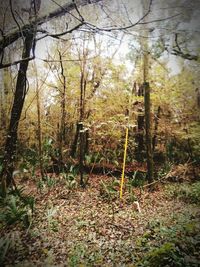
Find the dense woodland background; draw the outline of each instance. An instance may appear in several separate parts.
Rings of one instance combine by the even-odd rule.
[[[0,240],[0,262],[8,266],[58,266],[129,266],[200,266],[199,251],[200,240],[198,232],[200,190],[199,177],[200,149],[200,113],[199,22],[200,8],[199,1],[176,0],[164,1],[160,0],[138,1],[119,0],[69,1],[60,0],[38,1],[17,1],[11,0],[0,2],[0,170],[1,185],[0,212],[0,230],[2,236]],[[125,176],[124,185],[121,179],[123,166]],[[120,188],[124,196],[119,199]],[[63,235],[67,226],[68,236]],[[114,243],[121,241],[114,249]],[[89,205],[91,213],[86,209]],[[128,145],[126,151],[126,136]]]

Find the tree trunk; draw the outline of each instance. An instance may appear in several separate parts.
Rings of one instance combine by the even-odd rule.
[[[89,129],[88,128],[85,132],[85,149],[84,154],[87,155],[89,154],[89,141],[90,137],[89,133]]]
[[[145,114],[141,113],[141,110],[137,111],[139,112],[137,120],[138,127],[137,132],[135,138],[135,139],[137,146],[135,152],[136,156],[136,160],[139,161],[143,161],[144,159],[144,150],[145,152],[144,143],[144,115]]]
[[[80,143],[80,153],[79,160],[80,170],[79,168],[80,174],[80,184],[83,188],[84,186],[84,177],[83,179],[84,173],[83,167],[84,155],[84,129],[83,125],[84,113],[84,106],[85,96],[86,82],[84,78],[85,72],[85,60],[83,63],[83,67],[81,71],[80,89],[80,119],[79,123]]]
[[[155,119],[155,121],[154,134],[152,142],[152,147],[154,153],[155,149],[157,141],[157,134],[159,121],[161,113],[161,108],[159,105]]]
[[[70,156],[73,158],[75,158],[76,153],[77,149],[79,134],[80,126],[78,122],[76,124],[76,130],[73,142],[71,146]]]
[[[63,65],[61,52],[59,50],[59,57],[61,69],[62,83],[63,89],[61,95],[61,119],[60,123],[59,140],[59,165],[60,169],[62,169],[63,153],[63,145],[65,137],[65,129],[66,111],[66,77],[64,74],[64,67]]]
[[[3,69],[2,73],[1,98],[1,123],[0,127],[6,131],[8,127],[8,123],[7,123],[10,111],[10,107],[12,98],[11,85],[11,78],[9,74],[9,70],[10,69],[7,68]]]
[[[84,159],[84,137],[83,126],[83,122],[79,122],[80,134],[80,148],[79,163],[80,179],[80,184],[83,188],[85,186],[84,179],[84,167],[83,163]]]
[[[0,93],[0,113],[1,111],[0,116],[0,129],[4,130],[5,129],[6,121],[5,106],[5,88],[2,81],[4,77],[2,76],[4,75],[2,75],[0,83],[1,88]],[[2,74],[1,72],[0,75]]]
[[[85,98],[87,82],[86,81],[86,56],[84,48],[83,49],[83,60],[81,65],[81,69],[80,88],[80,113],[79,126],[80,142],[79,147],[80,149],[79,154],[80,152],[79,158],[79,162],[80,180],[80,185],[83,187],[85,187],[84,178],[84,164],[83,164],[85,156],[84,141],[84,127],[83,123],[85,116]]]
[[[44,174],[43,159],[42,142],[41,124],[41,116],[40,101],[39,88],[38,83],[37,70],[35,65],[36,73],[36,93],[37,109],[37,130],[38,142],[39,158],[40,167],[40,171],[41,175],[43,181],[44,179]]]
[[[150,100],[150,88],[148,80],[149,80],[149,48],[148,44],[149,30],[146,25],[145,23],[144,25],[144,30],[142,43],[143,55],[143,89],[144,97],[145,115],[145,119],[146,143],[146,147],[147,167],[147,177],[149,184],[150,182],[151,184],[154,179],[154,170],[152,146],[151,122],[151,114],[150,109],[151,105]],[[143,13],[145,13],[148,8],[147,5],[147,1],[143,0],[142,3],[143,9]],[[146,22],[146,16],[143,21]]]
[[[200,108],[200,88],[198,88],[196,89],[197,97],[197,107]]]
[[[150,104],[150,90],[149,83],[147,82],[145,83],[144,84],[144,92],[145,110],[145,121],[146,139],[146,147],[147,165],[147,174],[148,182],[151,183],[152,183],[154,177],[153,176],[153,161],[152,144],[151,127],[151,123]]]
[[[25,60],[20,63],[20,65],[17,78],[16,87],[13,106],[11,112],[11,117],[5,147],[5,152],[3,162],[3,167],[0,176],[1,182],[4,189],[14,183],[12,175],[14,170],[14,164],[16,153],[17,138],[18,128],[19,122],[23,107],[26,94],[26,85],[27,77],[26,77],[29,61]],[[33,48],[35,31],[33,27],[30,27],[25,34],[24,42],[24,46],[22,55],[22,59],[30,58],[31,49]]]

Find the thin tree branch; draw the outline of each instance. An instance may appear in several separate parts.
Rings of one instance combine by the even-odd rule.
[[[188,60],[192,60],[197,61],[199,60],[199,56],[193,54],[187,53],[186,53],[182,50],[178,41],[178,33],[175,33],[175,47],[171,49],[173,50],[171,51],[170,52],[168,48],[165,48],[166,51],[173,55],[181,57],[184,59]]]
[[[172,55],[179,56],[183,58],[184,59],[197,61],[199,60],[199,56],[187,53],[185,53],[182,51],[176,50],[178,49],[173,49],[172,52],[170,52]]]
[[[43,61],[47,63],[53,63],[60,62],[60,60],[47,60],[49,59],[36,58]],[[82,61],[82,59],[62,59],[63,62],[78,62]],[[87,60],[85,61],[92,60],[98,57],[99,56],[93,56],[95,57],[90,57],[86,59]]]
[[[175,33],[175,43],[178,50],[181,51],[180,47],[178,43],[178,33]]]
[[[21,34],[21,36],[23,40],[23,43],[25,39],[24,38],[23,33],[21,27],[16,18],[13,10],[12,0],[9,1],[10,5],[10,8],[12,16]]]
[[[30,23],[23,26],[22,26],[20,30],[18,29],[15,30],[15,31],[8,34],[2,39],[0,39],[0,52],[6,47],[8,46],[24,35],[29,28],[34,25],[41,25],[53,19],[64,15],[68,12],[74,9],[75,9],[75,4],[73,1],[69,3],[67,3],[61,7],[60,7],[47,15],[40,17],[38,17],[35,21],[35,19],[30,22]],[[92,4],[100,1],[102,0],[83,0],[79,1],[79,6],[84,6],[88,4]]]
[[[0,39],[0,51],[2,50],[9,45],[14,42],[24,34],[30,27],[30,25],[35,25],[33,24],[41,25],[54,18],[62,16],[68,13],[71,15],[70,11],[74,9],[78,10],[78,6],[73,2],[60,6],[59,7],[59,8],[45,16],[37,18],[37,19],[30,24],[27,24],[22,27],[20,31],[18,30],[5,36],[4,39]],[[149,14],[151,12],[151,8],[153,0],[150,0],[148,9],[144,15],[134,23],[121,27],[108,27],[102,28],[88,22],[87,23],[84,19],[84,22],[82,16],[79,11],[79,18],[73,15],[80,23],[80,24],[77,25],[77,28],[81,27],[83,24],[87,26],[89,30],[96,32],[98,31],[107,32],[117,31],[130,29],[136,26],[137,25],[143,25],[171,19],[176,17],[180,15],[181,14],[178,14],[164,18],[152,20],[150,21],[143,21]],[[100,2],[101,0],[84,0],[80,1],[79,6],[84,6],[88,4]],[[44,37],[50,36],[54,38],[57,38],[65,34],[72,32],[74,30],[68,30],[63,33],[46,35],[46,36],[40,38],[46,38]]]
[[[60,37],[67,34],[71,33],[75,30],[79,29],[80,27],[84,25],[84,23],[81,23],[77,25],[73,28],[69,30],[65,31],[61,33],[54,34],[48,33],[48,32],[44,30],[40,30],[40,32],[45,33],[46,33],[45,35],[36,39],[36,41],[46,38],[47,36],[50,37],[57,39],[59,39],[59,37]]]
[[[105,28],[101,28],[97,26],[87,22],[84,23],[89,26],[92,30],[96,31],[109,32],[117,31],[130,29],[138,25],[145,25],[162,21],[168,20],[176,17],[181,15],[180,13],[175,15],[164,18],[158,19],[142,22],[142,21],[149,13],[147,12],[143,17],[136,22],[132,24],[122,27],[115,27]]]
[[[33,57],[23,58],[23,59],[12,62],[13,63],[0,64],[0,69],[6,68],[11,66],[16,65],[23,62],[27,61],[31,61],[31,60],[35,59],[35,56],[31,56]]]

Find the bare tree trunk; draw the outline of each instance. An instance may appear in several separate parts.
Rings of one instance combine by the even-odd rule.
[[[154,153],[155,149],[157,141],[157,134],[159,121],[161,114],[161,108],[159,105],[155,119],[155,121],[154,134],[152,142],[152,147]]]
[[[37,70],[35,65],[36,73],[36,93],[37,109],[37,128],[38,144],[39,156],[40,170],[41,176],[44,181],[44,174],[43,159],[42,142],[41,124],[41,114],[40,101],[39,88],[38,83]]]
[[[84,130],[83,123],[84,117],[85,93],[86,89],[85,70],[85,57],[83,60],[81,71],[80,90],[80,118],[79,125],[80,143],[80,149],[79,162],[80,180],[80,184],[83,188],[85,186],[84,179],[84,167],[83,163],[84,159]]]
[[[5,109],[5,89],[2,81],[3,79],[4,78],[2,73],[0,73],[1,77],[2,75],[1,79],[2,77],[0,84],[1,82],[0,87],[1,85],[0,96],[0,129],[4,130],[5,128],[5,123],[6,125],[5,118],[6,120]]]
[[[152,142],[151,127],[151,123],[150,104],[150,90],[149,83],[147,82],[145,83],[144,84],[144,89],[145,93],[144,97],[145,105],[145,121],[146,139],[146,146],[147,164],[147,174],[148,182],[150,183],[152,182],[154,178],[153,171],[153,161]]]
[[[145,149],[144,144],[144,115],[139,108],[138,112],[137,123],[138,124],[137,131],[135,138],[135,139],[137,146],[135,150],[136,158],[137,161],[143,161],[144,159],[144,153]]]
[[[90,139],[89,130],[88,128],[85,132],[85,147],[84,154],[87,155],[89,154],[89,141]]]
[[[77,149],[79,134],[79,132],[80,128],[79,130],[80,126],[78,122],[76,124],[76,129],[75,136],[73,142],[71,146],[70,156],[73,158],[75,157]]]
[[[197,107],[200,108],[200,88],[196,88],[197,98]]]
[[[8,68],[4,68],[2,73],[1,98],[1,123],[0,127],[6,131],[8,127],[8,119],[10,110],[11,98],[11,78],[9,74],[9,70]]]
[[[84,159],[84,139],[83,126],[83,122],[81,121],[79,122],[80,134],[80,148],[79,163],[80,179],[80,184],[83,188],[85,186],[84,179],[84,163],[83,165]]]
[[[26,75],[29,62],[28,60],[25,60],[20,63],[20,65],[17,78],[16,87],[14,98],[14,101],[11,113],[11,117],[5,147],[5,152],[3,162],[3,167],[0,176],[1,181],[2,185],[2,188],[6,189],[6,187],[14,183],[12,175],[13,174],[15,158],[17,141],[18,126],[23,107],[26,94],[26,83],[27,79]],[[31,50],[34,44],[34,31],[35,33],[34,27],[30,27],[25,34],[24,42],[24,46],[22,56],[22,60],[30,57]]]
[[[142,41],[143,55],[143,85],[145,112],[145,118],[146,146],[147,167],[147,174],[148,182],[151,183],[154,179],[154,169],[153,158],[152,143],[151,122],[151,114],[150,107],[151,109],[150,96],[150,88],[148,80],[149,78],[149,54],[148,39],[149,31],[145,24],[144,26],[144,34],[143,32],[144,37]],[[147,5],[147,2],[143,0],[142,2],[143,10],[144,14],[147,8],[146,3]],[[146,16],[144,20],[145,22],[146,20]]]
[[[63,90],[61,94],[61,120],[60,124],[59,139],[59,165],[60,169],[62,168],[63,152],[63,144],[65,137],[65,130],[66,112],[66,77],[64,74],[64,67],[63,65],[61,52],[59,50],[59,57],[60,61],[61,71],[62,80]]]

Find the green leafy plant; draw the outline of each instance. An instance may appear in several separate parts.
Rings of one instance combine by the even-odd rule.
[[[22,155],[19,166],[19,170],[21,174],[22,178],[27,179],[30,175],[32,178],[35,174],[35,171],[39,163],[38,158],[39,158],[38,155],[37,150],[35,147],[29,148],[27,147],[23,149],[22,154]]]
[[[9,225],[14,224],[18,222],[23,222],[23,223],[25,227],[29,227],[32,221],[32,217],[34,209],[35,203],[35,198],[31,196],[27,196],[23,195],[23,188],[19,188],[19,189],[12,190],[7,194],[6,198],[1,198],[0,205],[0,222],[6,225]]]
[[[10,225],[15,223],[18,221],[19,221],[23,220],[26,214],[26,210],[22,207],[21,207],[19,203],[18,198],[12,195],[7,201],[7,207],[1,212],[0,216],[0,220],[8,225]]]
[[[129,196],[128,199],[130,202],[133,202],[137,200],[137,198],[133,190],[134,189],[134,185],[133,180],[134,182],[137,172],[137,171],[133,174],[135,175],[131,178],[133,179],[129,179],[127,184],[126,186],[128,189]]]
[[[3,266],[4,266],[6,256],[8,256],[10,251],[16,250],[19,249],[19,251],[22,247],[22,242],[18,231],[14,231],[6,234],[0,238],[0,265]]]
[[[191,214],[187,213],[184,213],[176,219],[176,223],[169,226],[165,225],[165,222],[158,220],[158,219],[150,221],[147,226],[147,230],[136,242],[141,252],[140,259],[135,266],[148,266],[159,267],[166,266],[195,267],[199,266],[196,259],[196,255],[198,254],[200,241],[200,229],[199,220],[193,218]]]
[[[68,173],[63,173],[62,176],[64,178],[66,187],[70,190],[72,190],[76,188],[77,188],[78,184],[76,179],[78,174],[78,169],[76,168],[77,167],[72,165],[70,168]]]
[[[57,182],[55,178],[47,176],[45,179],[45,182],[46,184],[49,189],[49,190],[55,186]]]
[[[0,264],[3,264],[5,257],[11,245],[12,241],[9,236],[5,236],[7,237],[1,237],[0,240]]]
[[[167,266],[173,266],[178,267],[178,266],[182,267],[186,265],[184,265],[184,260],[181,256],[179,251],[173,243],[165,243],[160,247],[152,250],[147,254],[142,262],[142,265],[138,265],[141,266],[162,267]]]
[[[143,186],[146,180],[146,173],[141,172],[137,171],[136,170],[131,178],[130,177],[128,182],[129,186],[134,187],[139,187]]]
[[[112,200],[117,198],[119,194],[119,191],[120,181],[116,179],[114,179],[114,180],[108,183],[106,183],[101,180],[100,185],[100,193],[101,197],[103,197],[105,199]]]
[[[70,254],[68,263],[70,267],[75,267],[80,265],[78,264],[80,264],[84,261],[83,259],[86,253],[86,249],[84,245],[80,244],[76,245],[73,249]]]
[[[45,178],[44,176],[44,180],[40,179],[37,183],[37,188],[41,194],[47,187],[48,191],[49,191],[57,184],[57,180],[53,177],[46,176]]]
[[[45,186],[45,181],[44,181],[41,179],[40,178],[37,182],[37,188],[41,194],[43,192],[41,191],[45,188],[46,184]]]
[[[185,183],[177,186],[168,186],[167,188],[168,194],[182,200],[186,202],[198,204],[200,203],[200,182],[196,182],[192,184]]]
[[[160,179],[167,175],[170,171],[172,169],[173,163],[169,162],[171,161],[166,161],[163,166],[159,169],[158,174],[157,172],[158,179]]]
[[[58,222],[55,218],[55,217],[57,213],[57,208],[55,207],[51,207],[47,209],[45,214],[45,218],[47,219],[48,224],[48,228],[50,231],[57,232],[58,230]]]
[[[90,155],[86,155],[85,157],[85,160],[86,164],[98,163],[102,163],[100,162],[104,161],[105,157],[102,156],[100,152],[95,152]]]
[[[54,142],[52,138],[48,137],[47,136],[43,142],[42,146],[43,156],[43,165],[44,169],[48,169],[49,165],[51,161],[51,155],[54,155],[55,157],[56,151],[53,144]]]

